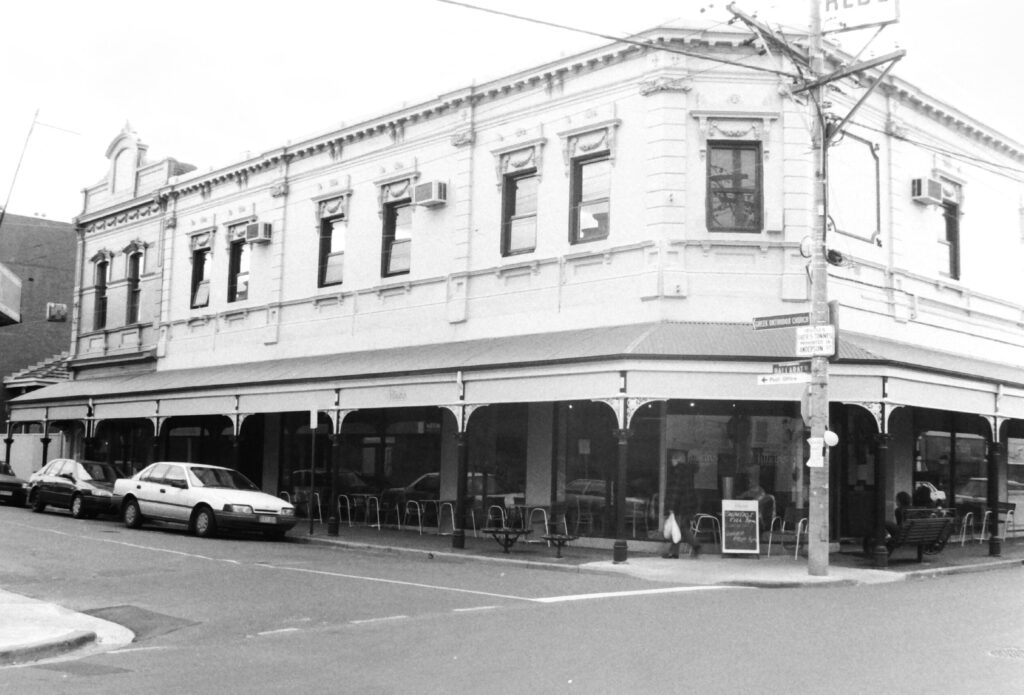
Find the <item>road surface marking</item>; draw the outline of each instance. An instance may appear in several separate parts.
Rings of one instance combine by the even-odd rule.
[[[395,615],[397,616],[392,616],[358,620],[354,620],[348,621],[352,624],[364,624],[408,619],[408,616],[404,615]]]
[[[286,633],[295,632],[299,631],[299,628],[292,627],[290,628],[284,628],[278,629],[259,632],[258,631],[257,636],[265,636]]]
[[[530,602],[535,600],[525,597],[439,585],[435,585],[399,580],[348,574],[321,570],[317,570],[264,563],[256,563],[255,566],[279,570],[326,576],[411,587],[470,594],[513,600]]]
[[[575,601],[649,595],[658,594],[731,589],[750,588],[748,587],[726,586],[681,586],[655,589],[637,590],[570,595],[531,599],[532,601],[542,603],[555,603]]]
[[[479,606],[477,607],[457,608],[453,609],[453,612],[468,612],[479,611],[494,610],[498,608],[497,606]]]

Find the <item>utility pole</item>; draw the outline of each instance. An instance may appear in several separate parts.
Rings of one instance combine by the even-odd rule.
[[[818,576],[828,575],[830,537],[829,524],[829,462],[828,447],[823,444],[828,426],[828,356],[814,355],[811,360],[811,379],[807,413],[810,427],[810,446],[809,475],[810,491],[808,525],[808,574]],[[830,326],[828,291],[828,273],[826,257],[827,191],[827,150],[829,139],[825,123],[823,96],[825,84],[818,84],[812,88],[809,101],[810,119],[812,124],[813,174],[812,252],[810,262],[811,294],[810,324],[814,327]],[[820,0],[810,0],[810,65],[812,76],[822,76],[824,69]]]

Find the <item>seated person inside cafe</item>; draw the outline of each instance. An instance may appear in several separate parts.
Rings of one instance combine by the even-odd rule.
[[[761,486],[759,482],[759,478],[760,470],[759,466],[752,466],[747,469],[747,489],[737,498],[743,500],[753,500],[758,501],[760,524],[762,530],[767,530],[771,522],[771,517],[775,514],[773,499]]]

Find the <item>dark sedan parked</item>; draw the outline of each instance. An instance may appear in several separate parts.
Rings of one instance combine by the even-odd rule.
[[[15,476],[9,465],[5,462],[0,462],[0,504],[4,504],[22,507],[25,505],[27,493],[27,482]]]
[[[90,518],[100,514],[116,514],[120,511],[112,505],[113,482],[122,475],[117,468],[107,463],[86,461],[81,462],[71,459],[54,459],[30,477],[28,499],[33,511],[41,512],[48,506],[68,508],[74,518]]]

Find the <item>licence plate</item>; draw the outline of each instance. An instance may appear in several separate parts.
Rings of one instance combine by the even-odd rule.
[[[4,490],[0,490],[0,496],[13,496],[13,492],[12,491]]]
[[[262,524],[276,524],[277,518],[273,516],[263,515],[258,516],[258,522]]]

